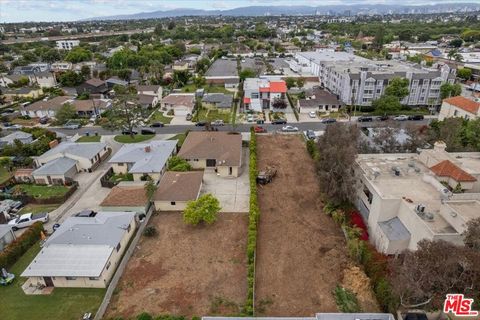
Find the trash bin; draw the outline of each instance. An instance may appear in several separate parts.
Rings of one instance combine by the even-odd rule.
[[[85,136],[88,136],[86,137],[90,136],[90,134],[87,130],[87,132],[85,132]]]
[[[96,135],[94,136],[98,136],[98,132],[93,133]]]

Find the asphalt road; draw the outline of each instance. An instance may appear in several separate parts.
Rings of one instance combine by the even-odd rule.
[[[78,129],[74,129],[52,128],[50,129],[70,136],[77,134],[81,135],[85,135],[87,132],[91,134],[97,133],[100,135],[116,135],[121,133],[121,131],[112,131],[104,129],[101,127],[85,127]],[[387,127],[394,124],[403,127],[408,124],[423,125],[427,125],[430,121],[430,119],[426,119],[421,121],[388,121],[382,122],[378,121],[368,122],[359,122],[353,121],[348,123],[362,127]],[[159,128],[154,128],[157,133],[162,134],[175,134],[182,133],[188,130],[195,131],[203,131],[206,127],[198,127],[194,125],[166,125],[165,127]],[[320,131],[324,130],[330,124],[325,124],[318,122],[302,122],[300,123],[289,123],[289,125],[296,127],[301,131],[309,130]],[[227,124],[224,126],[216,127],[220,131],[226,131],[249,132],[251,127],[253,124],[239,124],[234,126]],[[283,127],[283,125],[263,124],[262,126],[269,132],[279,130]]]

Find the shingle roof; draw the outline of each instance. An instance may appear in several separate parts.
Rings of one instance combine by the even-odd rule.
[[[138,94],[138,103],[141,105],[149,105],[153,104],[153,102],[156,96],[149,95],[145,94]]]
[[[155,141],[151,141],[147,143],[124,144],[121,149],[108,161],[111,163],[133,163],[133,166],[130,168],[129,173],[142,173],[159,172],[162,170],[171,154],[173,153],[176,147],[177,140],[159,140]]]
[[[63,175],[71,169],[76,165],[77,161],[66,157],[62,157],[49,161],[39,168],[33,171],[32,174],[33,176],[40,175]]]
[[[459,182],[473,182],[478,180],[476,178],[457,166],[449,160],[445,160],[429,168],[438,176],[443,177],[449,177]]]
[[[29,111],[44,110],[55,110],[60,109],[61,106],[66,102],[71,99],[71,97],[65,96],[60,96],[53,98],[46,101],[41,100],[33,103],[24,108]]]
[[[240,166],[241,162],[242,144],[242,139],[240,134],[235,134],[224,132],[190,132],[187,136],[178,155],[185,159],[216,159],[217,165],[232,166]]]
[[[153,201],[183,201],[196,200],[199,194],[202,183],[204,171],[178,172],[169,171],[164,174],[153,197]]]
[[[458,96],[454,97],[448,98],[444,100],[443,101],[449,104],[457,107],[471,113],[476,114],[479,112],[480,108],[480,103],[469,99],[462,96]]]
[[[115,207],[122,206],[120,207],[139,206],[145,206],[148,200],[146,194],[145,187],[142,185],[138,186],[115,186],[110,192],[100,205],[102,207],[106,207],[111,206]]]
[[[94,78],[90,79],[84,82],[86,83],[93,86],[97,87],[101,86],[105,84],[105,81],[102,80],[97,78]]]
[[[94,106],[98,108],[106,108],[110,102],[111,101],[99,99],[89,99],[87,100],[75,100],[71,101],[71,103],[75,108],[77,112],[80,111],[89,111],[94,109]]]
[[[202,99],[203,102],[208,103],[216,104],[217,107],[222,108],[230,108],[232,104],[233,99],[234,98],[230,95],[219,93],[212,93],[210,94],[205,94],[203,98]]]
[[[170,94],[162,99],[162,103],[165,103],[170,104],[174,106],[179,105],[187,106],[191,108],[193,108],[195,102],[195,98],[194,94]]]
[[[105,143],[96,142],[86,143],[66,142],[62,142],[57,146],[49,150],[39,157],[37,158],[40,160],[43,158],[59,153],[61,153],[64,155],[72,154],[73,155],[90,159],[100,152],[100,151],[106,147]]]
[[[32,138],[32,134],[26,132],[20,131],[16,131],[4,137],[0,138],[0,142],[4,142],[11,143],[15,140],[17,139],[20,140],[25,139]]]
[[[159,85],[137,85],[137,90],[138,92],[151,91],[157,92],[160,87]]]
[[[25,277],[34,276],[69,276],[96,277],[100,276],[112,252],[127,232],[127,228],[135,218],[135,213],[131,212],[100,212],[94,217],[71,217],[65,220],[61,225],[48,239],[39,253],[21,275]]]

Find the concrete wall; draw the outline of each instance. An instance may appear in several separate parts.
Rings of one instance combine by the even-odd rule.
[[[217,171],[220,176],[225,177],[238,177],[239,175],[239,168],[236,166],[231,166],[233,167],[227,166],[217,166]],[[232,173],[230,176],[229,172],[229,168],[232,168]]]
[[[156,211],[181,211],[185,210],[187,203],[187,201],[176,201],[174,206],[170,201],[154,201],[154,206]]]
[[[126,163],[112,163],[112,168],[114,173],[117,174],[125,174],[129,171],[127,169],[128,167]]]

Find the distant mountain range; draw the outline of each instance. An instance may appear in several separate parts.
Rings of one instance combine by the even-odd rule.
[[[311,6],[251,6],[222,10],[213,10],[191,9],[187,8],[168,10],[164,11],[160,10],[151,12],[145,12],[123,15],[117,15],[83,19],[88,21],[97,20],[129,20],[162,18],[169,17],[192,16],[216,16],[220,15],[227,16],[262,16],[271,15],[275,16],[282,15],[303,15],[326,14],[346,14],[355,15],[361,13],[371,14],[406,13],[430,13],[453,12],[465,12],[480,11],[480,3],[437,3],[439,4],[413,6],[411,5],[329,5],[313,7]]]

